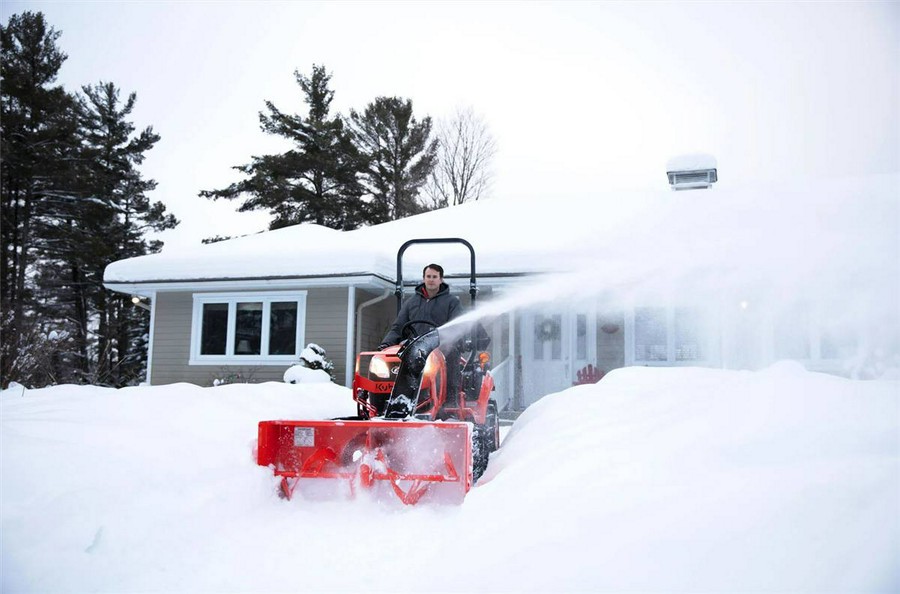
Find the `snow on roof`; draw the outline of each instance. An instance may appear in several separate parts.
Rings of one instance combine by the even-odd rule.
[[[666,172],[681,171],[695,171],[713,169],[717,169],[717,160],[711,155],[700,153],[686,154],[673,157],[667,162]]]
[[[668,188],[646,192],[605,191],[588,197],[548,196],[542,199],[495,198],[434,211],[384,224],[343,232],[305,224],[174,252],[170,251],[118,261],[107,267],[104,280],[107,284],[152,283],[346,275],[378,275],[392,281],[396,275],[396,253],[403,243],[412,238],[460,237],[475,246],[478,277],[585,269],[608,284],[665,275],[688,279],[694,274],[719,275],[736,271],[774,272],[799,284],[803,275],[813,278],[823,269],[839,268],[849,274],[885,276],[892,257],[896,263],[900,174],[887,174],[856,178],[804,181],[752,188],[720,187],[714,194],[672,193]],[[448,277],[466,277],[469,272],[469,253],[462,245],[412,246],[404,257],[404,280],[420,279],[421,267],[433,261],[443,265]]]

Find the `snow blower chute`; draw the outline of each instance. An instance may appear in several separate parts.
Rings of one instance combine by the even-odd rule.
[[[490,374],[489,338],[479,323],[442,331],[426,320],[411,320],[403,327],[401,344],[383,350],[358,353],[352,391],[358,410],[355,417],[326,420],[276,420],[259,422],[257,464],[272,467],[281,480],[282,495],[290,499],[295,491],[315,493],[328,480],[331,493],[335,487],[351,496],[362,490],[393,494],[405,504],[414,504],[420,501],[461,502],[472,485],[486,469],[489,454],[499,447],[499,417],[496,403],[491,397],[495,385]],[[410,239],[398,250],[396,292],[399,312],[403,294],[402,257],[408,246],[425,243],[461,243],[470,250],[470,294],[473,307],[476,295],[475,252],[470,243],[460,238]]]

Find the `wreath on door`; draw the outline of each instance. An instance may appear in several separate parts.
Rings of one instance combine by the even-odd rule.
[[[537,325],[535,329],[536,339],[540,341],[557,340],[560,336],[560,324],[552,319],[548,319]]]

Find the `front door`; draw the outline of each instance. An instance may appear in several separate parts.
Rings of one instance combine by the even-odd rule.
[[[577,371],[590,363],[596,364],[596,317],[593,312],[581,310],[572,310],[561,312],[530,312],[522,317],[522,388],[524,404],[529,405],[543,396],[572,386]]]

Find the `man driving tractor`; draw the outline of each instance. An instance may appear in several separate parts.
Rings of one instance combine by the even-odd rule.
[[[443,280],[444,270],[442,266],[432,263],[423,268],[423,282],[416,286],[414,293],[404,301],[394,322],[377,349],[382,350],[400,342],[402,330],[406,324],[412,320],[421,320],[430,321],[436,328],[461,315],[461,306],[459,298],[450,294],[450,288]],[[458,396],[459,352],[455,345],[442,345],[441,349],[446,356],[448,377],[448,402],[456,403]],[[430,329],[427,324],[412,324],[417,333],[424,333]]]
[[[401,307],[396,319],[378,347],[380,351],[401,341],[401,331],[405,324],[411,320],[426,320],[432,322],[436,328],[461,315],[461,307],[459,298],[450,294],[450,288],[443,280],[444,269],[439,265],[433,263],[426,266],[423,270],[423,282],[416,287],[413,295],[405,300]],[[429,328],[422,324],[414,328],[418,333],[426,332]]]

